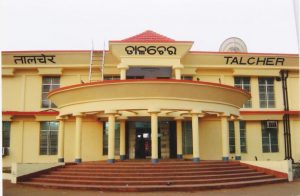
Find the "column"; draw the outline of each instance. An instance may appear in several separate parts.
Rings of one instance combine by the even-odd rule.
[[[200,160],[200,156],[199,147],[200,149],[199,140],[199,124],[198,119],[199,121],[198,114],[199,113],[192,113],[192,129],[193,145],[193,162],[199,162]]]
[[[240,140],[240,131],[239,120],[235,119],[237,120],[234,120],[234,124],[235,140],[235,160],[241,160],[241,155]]]
[[[109,126],[108,135],[108,158],[107,162],[110,163],[114,163],[115,161],[115,118],[114,114],[109,114],[108,119]]]
[[[64,162],[64,118],[60,117],[56,118],[59,120],[59,124],[58,137],[58,162]]]
[[[126,120],[122,118],[121,120],[120,118],[120,160],[124,160],[126,159],[125,144],[126,139],[125,136],[126,138],[125,133],[125,126]]]
[[[177,157],[178,159],[182,159],[183,157],[182,136],[182,122],[183,118],[181,117],[177,117],[179,118],[175,118],[176,122],[176,131],[177,147]]]
[[[124,64],[121,64],[117,65],[117,68],[120,69],[120,80],[126,80],[126,70],[129,68],[128,65]]]
[[[227,161],[229,160],[229,132],[228,121],[227,116],[221,116],[221,128],[222,144],[222,160]]]
[[[121,68],[120,71],[120,80],[126,80],[126,69],[125,68]]]
[[[174,65],[173,68],[175,72],[175,79],[180,80],[181,80],[181,69],[183,69],[183,65],[179,64],[178,65]]]
[[[149,112],[151,116],[151,160],[153,164],[159,163],[158,162],[158,116],[159,110],[149,110]]]
[[[80,163],[82,161],[81,154],[81,148],[82,132],[82,115],[81,113],[77,113],[72,115],[75,116],[76,120],[75,131],[75,161],[76,163]]]
[[[181,69],[177,68],[175,70],[175,79],[180,80],[181,80]]]

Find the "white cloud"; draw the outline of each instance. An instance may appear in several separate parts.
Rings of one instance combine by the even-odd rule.
[[[297,43],[293,2],[285,0],[209,0],[203,1],[183,0],[109,0],[103,1],[95,0],[2,0],[1,13],[2,17],[1,44],[2,50],[37,50],[90,49],[92,38],[98,49],[102,48],[103,41],[123,39],[149,29],[177,40],[186,40],[195,41],[193,50],[212,51],[217,51],[222,41],[231,36],[237,36],[243,39],[247,45],[249,52],[266,52],[297,53]]]

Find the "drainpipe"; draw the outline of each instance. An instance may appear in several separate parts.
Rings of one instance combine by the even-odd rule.
[[[289,107],[287,86],[288,70],[281,70],[280,73],[282,84],[283,99],[284,105],[284,113],[283,118],[284,130],[284,134],[285,152],[285,160],[292,160],[293,164],[294,163],[294,159],[292,157],[291,139],[290,128]]]

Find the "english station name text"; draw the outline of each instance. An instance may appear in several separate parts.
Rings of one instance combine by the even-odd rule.
[[[226,64],[235,65],[264,65],[271,66],[284,65],[285,58],[275,57],[246,57],[228,56],[224,56],[224,58],[226,62]]]

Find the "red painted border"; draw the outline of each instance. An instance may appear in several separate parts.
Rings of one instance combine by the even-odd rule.
[[[249,52],[251,53],[247,52],[227,52],[211,51],[189,51],[190,54],[222,54],[227,55],[225,54],[240,55],[264,55],[268,56],[266,55],[279,56],[288,56],[299,57],[299,54],[283,53],[263,53]]]
[[[70,52],[74,53],[79,52],[86,52],[90,53],[92,51],[90,50],[26,50],[24,51],[2,51],[3,54],[8,53],[40,53],[55,52]],[[94,50],[94,52],[101,52],[104,50]],[[105,50],[105,52],[107,52],[110,50]]]
[[[300,111],[240,111],[240,114],[243,115],[265,115],[270,114],[270,115],[274,114],[274,115],[278,114],[282,115],[285,114],[296,115],[300,115]]]
[[[252,53],[234,52],[228,52],[210,51],[189,51],[188,54],[221,54],[225,55],[229,54],[236,55],[264,55],[269,56],[267,55],[278,56],[286,56],[299,57],[299,54],[280,53]],[[75,52],[73,53],[80,52],[90,52],[90,50],[31,50],[33,51],[27,50],[21,51],[17,50],[19,51],[2,51],[3,54],[8,53],[30,53],[57,52]],[[194,43],[191,41],[176,41],[175,44],[176,42],[181,43]],[[95,50],[93,51],[100,52],[104,50],[102,50]],[[109,41],[113,43],[117,42],[119,41]],[[105,50],[105,52],[109,52],[109,50]],[[164,42],[167,43],[173,43],[171,42]],[[150,42],[153,43],[155,42]],[[156,42],[159,43],[161,42]]]
[[[281,172],[265,168],[261,167],[248,164],[244,163],[241,163],[240,161],[240,165],[246,166],[250,168],[251,169],[257,170],[257,171],[266,173],[267,174],[275,176],[280,178],[284,178],[288,179],[288,174],[286,173]]]
[[[22,111],[2,111],[2,115],[15,115],[20,116],[37,115],[57,115],[60,113],[57,111],[30,111],[26,112]],[[243,115],[258,115],[275,114],[273,115],[280,114],[280,115],[287,114],[296,115],[300,115],[300,111],[287,111],[289,112],[283,111],[240,111],[240,114]]]
[[[99,84],[105,84],[103,85],[110,84],[121,83],[125,83],[152,82],[156,82],[179,83],[185,83],[196,84],[209,85],[218,87],[222,87],[235,90],[243,93],[250,97],[251,97],[251,94],[246,91],[241,89],[242,88],[238,88],[231,86],[217,83],[198,81],[185,80],[167,79],[131,79],[127,80],[114,80],[100,81],[87,83],[79,84],[72,85],[59,88],[49,92],[48,97],[56,93],[64,90],[71,89],[77,87],[91,86]]]
[[[55,116],[59,114],[59,112],[57,111],[31,111],[27,112],[23,111],[2,111],[2,115],[7,115],[22,116],[26,116],[41,115],[46,115]]]
[[[128,41],[116,40],[112,40],[108,42],[111,43],[194,43],[194,41],[154,41],[156,40],[150,41],[151,40],[147,41]]]

